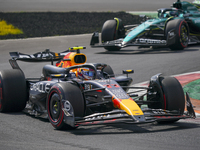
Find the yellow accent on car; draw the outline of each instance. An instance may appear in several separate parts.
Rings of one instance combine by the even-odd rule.
[[[141,109],[137,104],[136,102],[131,99],[122,99],[122,101],[120,103],[120,109],[126,111],[127,114],[132,115],[144,115]]]
[[[196,34],[190,33],[190,35],[196,36],[200,36],[200,34]]]
[[[56,58],[60,57],[59,56],[58,53],[55,53]]]
[[[123,70],[123,74],[127,74],[134,73],[134,70],[130,69],[128,70]]]
[[[85,49],[87,48],[83,46],[79,46],[77,47],[70,47],[69,50],[76,50]]]
[[[81,53],[71,53],[69,56],[70,61],[71,59],[71,64],[72,66],[80,64],[84,64],[87,60],[87,58],[85,54]]]
[[[57,74],[53,76],[57,77],[60,77],[62,75],[60,74]]]
[[[117,21],[117,25],[116,30],[118,30],[119,26],[119,19],[117,18],[113,18]]]
[[[59,64],[56,65],[59,67],[66,68],[71,66],[78,65],[86,63],[87,59],[86,55],[82,53],[76,52],[69,52],[63,59],[60,63],[59,61]],[[79,51],[79,49],[76,50]]]
[[[128,72],[132,72],[134,70],[125,70]]]

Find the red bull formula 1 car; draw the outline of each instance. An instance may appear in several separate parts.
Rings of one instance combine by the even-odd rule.
[[[135,124],[139,123],[162,122],[174,122],[180,119],[195,118],[195,114],[188,95],[186,93],[186,102],[182,87],[176,78],[170,77],[165,77],[160,74],[151,77],[148,88],[138,87],[131,87],[132,78],[128,77],[128,74],[133,73],[133,70],[123,70],[124,75],[116,76],[109,65],[101,63],[86,63],[86,54],[80,53],[80,49],[84,49],[86,47],[73,47],[66,51],[59,53],[50,52],[49,50],[31,55],[14,52],[10,53],[11,58],[9,61],[13,69],[0,71],[0,112],[24,111],[24,112],[34,116],[49,119],[50,123],[57,129],[73,129],[83,125],[90,125],[114,123],[130,123]],[[48,61],[52,63],[43,67],[42,76],[38,78],[26,78],[23,72],[20,68],[17,63],[18,60],[28,62],[41,62]],[[131,89],[139,89],[146,90],[145,94],[139,95],[137,91],[128,92]],[[57,61],[56,65],[52,65],[54,61]],[[187,112],[185,109],[185,102],[186,104]]]
[[[101,43],[99,44],[99,32],[94,32],[90,43],[91,47],[104,47],[107,51],[119,50],[122,48],[130,46],[149,47],[167,47],[173,50],[181,50],[185,48],[190,44],[200,43],[200,14],[199,7],[196,3],[192,3],[184,1],[176,0],[178,1],[173,3],[172,8],[162,8],[158,9],[158,18],[152,19],[145,19],[144,23],[132,25],[125,25],[124,27],[122,20],[118,18],[115,18],[111,20],[107,20],[103,25],[101,33]]]

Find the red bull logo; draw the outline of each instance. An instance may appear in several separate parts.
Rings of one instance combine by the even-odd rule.
[[[57,63],[56,64],[57,68],[58,67],[66,68],[71,66],[83,64],[85,63],[87,59],[85,54],[81,53],[71,52],[69,52],[62,60]]]

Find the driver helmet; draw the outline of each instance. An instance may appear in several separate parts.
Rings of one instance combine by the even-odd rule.
[[[178,11],[171,11],[170,14],[171,16],[178,17],[179,13],[178,15]]]
[[[77,71],[77,75],[79,79],[85,80],[89,80],[93,79],[94,75],[94,70],[93,70],[89,68],[78,68]]]

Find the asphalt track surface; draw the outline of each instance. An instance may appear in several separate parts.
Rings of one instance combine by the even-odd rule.
[[[37,11],[67,11],[155,11],[159,8],[161,8],[170,7],[175,0],[0,0],[0,11],[7,12],[13,12],[30,11],[28,12]]]
[[[142,150],[146,149],[153,150],[167,149],[186,150],[198,150],[200,146],[200,123],[199,119],[193,120],[182,120],[172,124],[161,125],[154,123],[138,125],[124,124],[104,125],[81,127],[73,131],[58,131],[54,129],[48,121],[37,119],[26,115],[22,113],[10,113],[6,114],[0,114],[0,149],[13,150],[33,150],[38,149],[45,150],[49,149],[68,150],[120,150],[133,149]],[[88,56],[87,62],[101,62],[110,64],[116,74],[120,74],[123,69],[134,69],[135,73],[130,77],[133,77],[135,83],[146,81],[153,75],[158,73],[162,73],[167,76],[189,72],[199,71],[200,55],[199,45],[194,45],[182,51],[171,51],[168,49],[139,49],[135,47],[126,48],[118,52],[107,52],[102,48],[92,49],[89,45],[91,34],[86,35],[68,36],[41,38],[37,38],[20,40],[8,40],[0,41],[0,70],[11,68],[8,62],[9,57],[8,52],[15,51],[30,54],[44,50],[48,48],[53,51],[58,52],[64,51],[70,47],[80,45],[88,47],[83,52]],[[10,0],[0,0],[0,11],[57,11],[67,11],[71,8],[81,11],[85,11],[94,9],[107,11],[108,10],[116,11],[123,10],[127,11],[140,10],[154,10],[161,7],[167,7],[171,5],[174,0],[165,0],[137,1],[131,0],[117,1],[108,6],[109,0],[96,1],[82,0],[81,2],[74,0],[69,2],[68,6],[64,4],[64,0],[50,1],[39,0],[35,1],[25,0],[20,0],[16,1]],[[27,77],[37,77],[41,75],[42,67],[45,63],[38,63],[34,64],[30,63],[19,63]],[[95,8],[94,3],[99,4],[105,1],[105,5],[101,5]],[[155,2],[160,2],[155,6]]]
[[[29,149],[54,149],[85,150],[100,150],[107,149],[111,150],[132,149],[173,149],[187,150],[185,149],[196,150],[199,148],[200,132],[200,121],[198,117],[196,120],[182,120],[173,124],[159,125],[154,123],[138,125],[124,124],[104,125],[81,127],[73,131],[58,131],[53,128],[49,122],[31,117],[21,113],[13,113],[9,114],[0,114],[1,123],[0,124],[0,145],[1,149],[18,149],[22,150]],[[30,54],[44,50],[48,47],[51,51],[60,52],[65,50],[69,47],[80,45],[87,46],[87,50],[82,50],[87,56],[87,62],[103,62],[111,65],[116,74],[121,74],[121,69],[134,69],[135,73],[130,77],[133,77],[135,83],[146,81],[153,75],[161,72],[165,75],[172,75],[195,71],[199,71],[199,67],[200,61],[199,57],[200,53],[199,49],[199,45],[196,45],[189,47],[182,51],[171,51],[168,49],[137,49],[137,47],[130,47],[117,52],[107,52],[102,48],[91,49],[89,45],[90,38],[92,34],[85,34],[87,35],[67,36],[42,38],[38,38],[19,40],[8,40],[0,41],[0,68],[3,69],[11,68],[8,62],[9,57],[8,52],[15,51]],[[20,65],[25,72],[27,77],[36,77],[40,76],[43,64],[39,63],[20,63]]]

